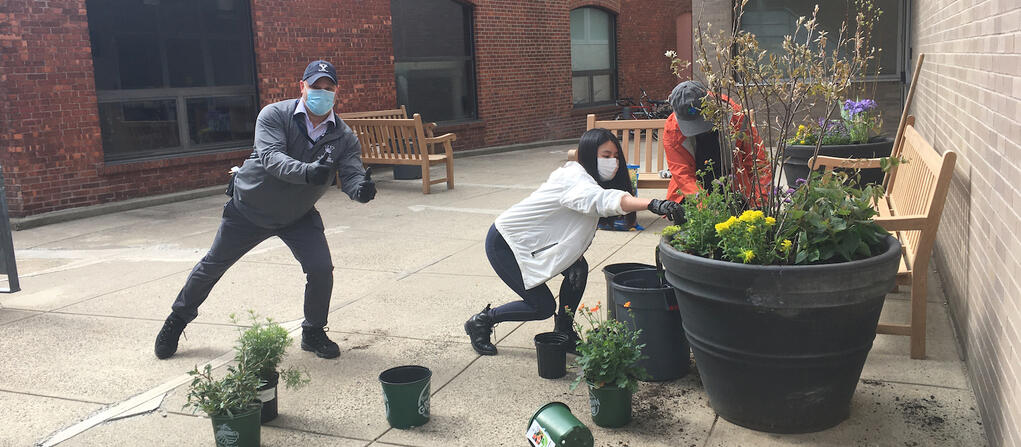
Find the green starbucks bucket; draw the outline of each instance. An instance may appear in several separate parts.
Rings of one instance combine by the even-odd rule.
[[[399,429],[405,429],[423,425],[429,421],[430,413],[430,393],[431,371],[426,367],[414,365],[393,367],[378,375],[382,386],[387,419],[391,427]]]
[[[591,447],[595,444],[591,431],[572,414],[568,406],[561,402],[551,402],[540,408],[530,420],[526,436],[530,446],[535,447]]]

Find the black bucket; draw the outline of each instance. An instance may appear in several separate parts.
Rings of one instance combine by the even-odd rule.
[[[611,286],[613,278],[618,274],[634,270],[655,270],[656,266],[640,263],[618,263],[605,266],[602,270],[604,274],[607,288],[606,303],[608,318],[615,318],[615,314],[616,310],[614,304],[613,288]]]
[[[647,381],[661,381],[677,379],[686,375],[689,370],[690,350],[682,328],[682,323],[673,288],[665,284],[656,270],[630,270],[615,276],[611,284],[614,290],[617,320],[624,322],[629,328],[642,330],[638,341],[646,345],[642,352],[647,358],[639,362],[639,366],[645,368],[648,375]]]
[[[258,399],[262,402],[261,423],[265,423],[275,419],[278,415],[278,410],[277,389],[279,378],[279,373],[274,371],[271,377],[265,378],[259,378],[266,383],[258,388]]]
[[[566,334],[559,332],[547,332],[538,334],[534,337],[534,341],[536,349],[538,369],[538,373],[540,377],[548,379],[557,379],[566,376],[566,362],[567,344],[569,339]]]

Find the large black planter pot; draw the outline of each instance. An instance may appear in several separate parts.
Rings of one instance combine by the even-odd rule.
[[[757,430],[778,433],[802,433],[822,430],[837,425],[849,416],[850,402],[872,343],[885,296],[894,286],[902,246],[892,237],[886,237],[886,249],[882,254],[863,260],[836,264],[803,266],[754,266],[708,259],[680,252],[663,239],[659,247],[666,278],[675,289],[686,335],[693,352],[710,403],[720,416],[733,423]]]
[[[893,145],[893,138],[876,138],[866,144],[834,145],[825,145],[820,147],[819,155],[846,158],[873,158],[890,156]],[[815,153],[815,145],[791,145],[786,147],[784,154],[784,173],[789,187],[796,187],[796,181],[800,178],[807,179],[809,173],[808,162]],[[884,173],[878,168],[862,169],[859,184],[864,185],[872,183],[878,184],[882,183]]]

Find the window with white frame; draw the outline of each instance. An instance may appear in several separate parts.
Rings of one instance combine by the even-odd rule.
[[[572,84],[573,102],[574,106],[588,106],[613,103],[616,97],[616,54],[615,19],[612,14],[604,10],[592,7],[584,7],[570,11],[570,18]]]

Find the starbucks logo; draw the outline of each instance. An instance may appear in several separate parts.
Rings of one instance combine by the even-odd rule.
[[[418,413],[423,416],[427,418],[430,416],[430,396],[429,392],[430,388],[430,382],[427,382],[423,388],[420,394],[418,401]]]
[[[600,406],[600,401],[596,396],[590,395],[590,408],[592,416],[596,416],[599,414],[601,405]]]

